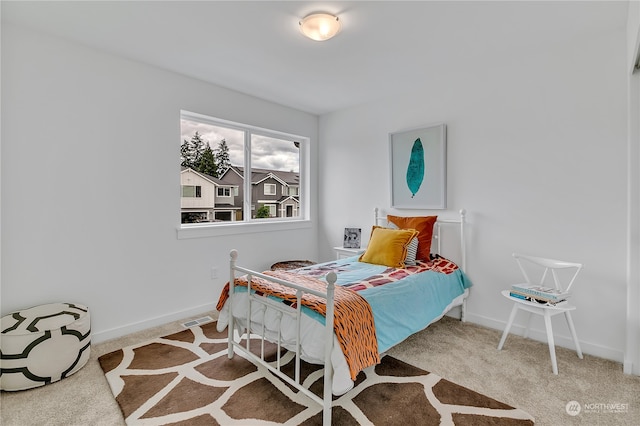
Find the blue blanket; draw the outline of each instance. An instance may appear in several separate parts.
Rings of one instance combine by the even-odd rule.
[[[458,268],[450,274],[428,271],[408,276],[397,281],[375,287],[367,288],[357,292],[368,301],[372,309],[376,330],[379,353],[383,353],[413,334],[425,328],[432,322],[442,316],[446,307],[472,285],[469,278]],[[295,270],[305,275],[310,275],[321,278],[331,271],[335,271],[338,277],[337,285],[348,285],[380,274],[387,270],[386,266],[376,265],[359,262],[357,256]],[[310,314],[315,318],[324,323],[324,316]]]

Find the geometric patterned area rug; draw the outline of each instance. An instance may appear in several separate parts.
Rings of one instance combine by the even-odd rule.
[[[227,332],[218,333],[213,322],[137,345],[133,345],[99,357],[100,365],[128,425],[260,425],[264,424],[305,425],[322,425],[322,407],[303,394],[296,391],[263,367],[255,365],[237,353],[231,361],[227,356]],[[352,390],[339,397],[334,397],[332,412],[332,425],[533,425],[535,420],[529,414],[387,355],[383,357],[381,363],[360,373]],[[323,387],[321,366],[301,362],[301,375],[313,393],[320,395]],[[293,370],[292,355],[283,352],[281,363],[285,364],[283,371]],[[274,345],[266,345],[266,352],[275,360],[276,350]],[[251,344],[258,351],[260,344]]]

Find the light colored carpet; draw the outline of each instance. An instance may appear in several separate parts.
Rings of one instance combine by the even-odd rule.
[[[496,349],[501,335],[499,331],[445,317],[440,321],[403,342],[388,353],[394,357],[429,371],[461,385],[527,411],[536,418],[536,425],[640,425],[640,377],[624,375],[620,364],[586,355],[583,360],[578,359],[574,351],[557,347],[559,376],[552,375],[547,344],[510,335],[502,352]],[[4,426],[56,425],[66,426],[79,425],[124,425],[124,421],[97,360],[99,356],[127,346],[182,330],[180,322],[176,322],[93,346],[90,361],[79,372],[61,381],[39,388],[18,392],[1,392],[0,397],[0,423]],[[581,412],[576,416],[568,415],[565,406],[572,401],[580,403]]]

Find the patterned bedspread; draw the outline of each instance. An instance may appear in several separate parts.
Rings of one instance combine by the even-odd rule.
[[[376,364],[380,362],[373,316],[370,306],[365,299],[352,290],[336,285],[334,297],[334,331],[350,370],[351,377],[354,381],[358,373],[365,368]],[[295,307],[297,300],[295,289],[255,277],[252,280],[252,287],[257,293],[278,297]],[[263,273],[312,289],[325,292],[327,284],[316,278],[287,271],[267,271]],[[325,299],[314,295],[305,293],[302,298],[302,305],[326,317],[326,306]],[[221,310],[229,296],[229,285],[228,282],[221,294],[216,309]],[[246,276],[235,279],[235,286],[247,286]]]
[[[450,307],[453,300],[460,296],[472,285],[468,278],[454,262],[438,255],[433,255],[429,262],[418,261],[416,265],[402,269],[390,268],[385,266],[359,262],[356,256],[298,269],[292,272],[308,276],[321,277],[332,271],[337,274],[338,280],[336,284],[357,292],[370,304],[374,317],[379,352],[383,353],[412,334],[423,329],[443,315]]]
[[[432,255],[430,262],[417,261],[415,266],[408,266],[403,269],[388,267],[380,272],[363,279],[349,283],[342,284],[343,287],[348,288],[354,291],[358,291],[383,285],[398,281],[412,275],[428,271],[449,274],[459,269],[455,263],[445,258],[438,255]],[[319,277],[326,276],[327,273],[334,272],[339,275],[342,272],[346,272],[351,264],[339,261],[303,268],[296,270],[296,275],[303,275]]]

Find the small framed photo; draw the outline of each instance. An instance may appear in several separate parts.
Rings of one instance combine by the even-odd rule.
[[[344,233],[344,237],[343,248],[360,248],[361,244],[361,228],[345,228]]]

